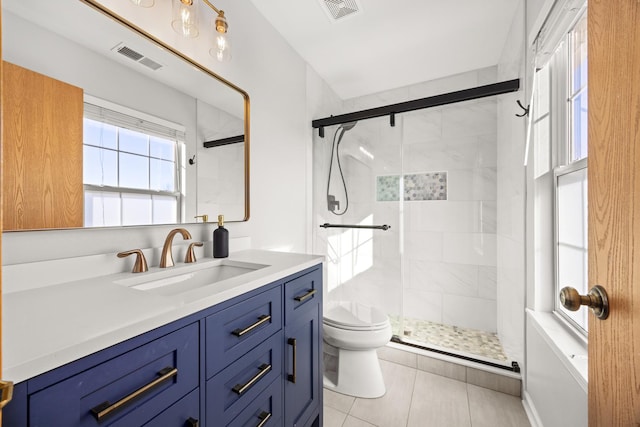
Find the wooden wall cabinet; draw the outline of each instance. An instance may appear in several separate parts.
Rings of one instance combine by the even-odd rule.
[[[62,426],[66,427],[129,426],[196,427],[249,426],[271,427],[292,426],[309,427],[322,425],[321,319],[322,313],[322,267],[317,265],[94,354],[18,384],[12,402],[4,409],[5,424],[14,427]]]
[[[3,61],[2,85],[2,158],[3,230],[83,227],[83,90],[52,78]]]

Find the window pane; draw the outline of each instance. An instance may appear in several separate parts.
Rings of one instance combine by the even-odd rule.
[[[163,191],[175,191],[175,163],[163,160],[150,159],[150,166],[151,170],[150,179],[150,187],[152,190]]]
[[[122,225],[143,225],[152,224],[151,220],[152,206],[151,195],[145,194],[130,194],[122,193]]]
[[[120,150],[136,154],[145,155],[145,156],[149,154],[149,137],[142,133],[132,131],[127,129],[119,128],[119,138]]]
[[[577,24],[571,34],[572,55],[572,93],[575,93],[587,85],[587,74],[588,70],[587,63],[587,17],[586,13]]]
[[[121,202],[119,193],[85,191],[84,204],[84,227],[118,226],[121,225],[120,218],[120,204]]]
[[[163,196],[153,196],[153,224],[172,224],[177,222],[177,200],[175,197]]]
[[[558,257],[557,261],[558,269],[558,289],[567,286],[571,286],[577,289],[579,293],[584,295],[589,291],[587,282],[588,266],[587,177],[587,169],[585,168],[558,177],[557,188],[557,233]],[[585,330],[587,330],[587,310],[580,310],[576,312],[568,311],[558,304],[560,310]]]
[[[83,183],[100,186],[118,186],[117,165],[117,153],[118,152],[85,145],[83,149]]]
[[[150,156],[162,159],[173,161],[175,160],[175,148],[176,142],[174,141],[154,137],[150,137]]]
[[[85,118],[83,121],[83,140],[84,144],[113,149],[117,149],[117,128],[113,126]]]
[[[142,189],[149,189],[149,159],[145,157],[123,153],[120,153],[119,185],[122,187]]]
[[[587,127],[588,117],[588,93],[586,89],[573,100],[572,113],[572,131],[573,135],[572,160],[578,160],[587,157],[588,125]]]

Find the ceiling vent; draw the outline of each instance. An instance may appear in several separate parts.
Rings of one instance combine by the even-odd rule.
[[[111,50],[116,52],[151,69],[155,71],[163,67],[163,65],[151,59],[131,48],[127,46],[123,43],[120,43]]]
[[[337,21],[349,16],[352,16],[361,11],[361,7],[358,1],[354,0],[319,0],[326,10],[333,21]]]

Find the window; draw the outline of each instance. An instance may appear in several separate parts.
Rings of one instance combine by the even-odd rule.
[[[552,53],[547,56],[546,62],[536,73],[534,104],[532,122],[534,149],[534,176],[538,198],[544,198],[552,208],[552,218],[542,219],[541,223],[547,222],[553,224],[553,254],[539,254],[552,257],[554,290],[554,311],[583,333],[587,333],[587,310],[572,312],[562,307],[557,296],[562,287],[569,286],[576,288],[582,295],[588,292],[587,264],[588,260],[587,233],[588,229],[587,208],[587,30],[587,13],[583,10],[573,18],[573,22],[559,39]]]
[[[184,138],[182,132],[150,121],[141,114],[136,117],[127,110],[127,114],[86,103],[84,122],[84,225],[88,227],[163,224],[180,222],[182,198],[180,172]]]

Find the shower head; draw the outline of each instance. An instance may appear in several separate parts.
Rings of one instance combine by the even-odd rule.
[[[343,123],[338,127],[344,129],[344,131],[348,131],[354,128],[357,123],[357,121],[354,121],[352,122]]]

